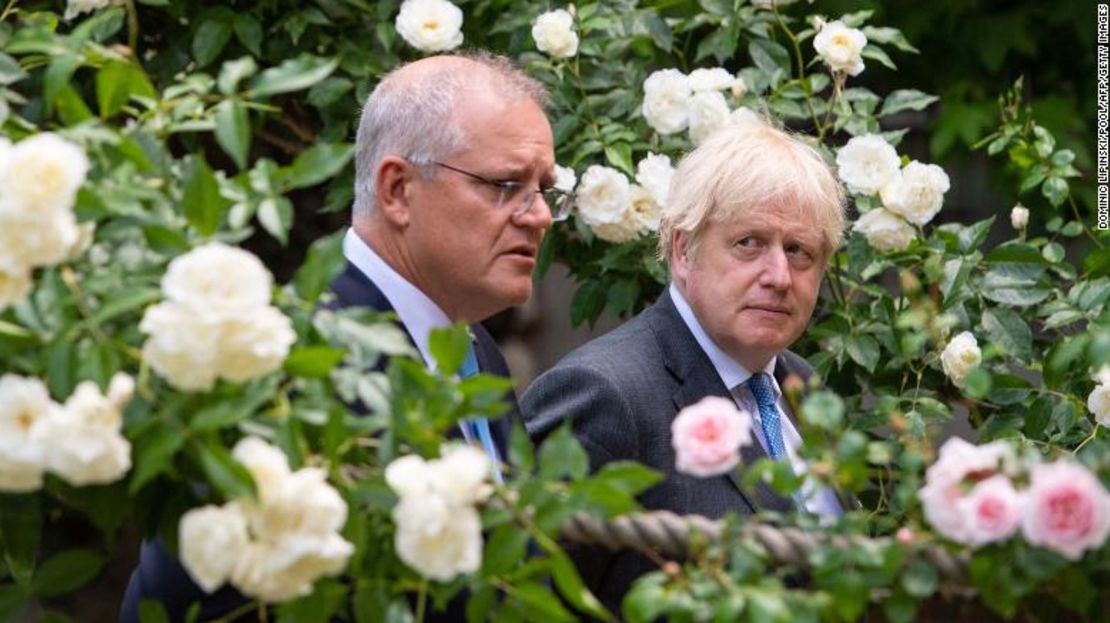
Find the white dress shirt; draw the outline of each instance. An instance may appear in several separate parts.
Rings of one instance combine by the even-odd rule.
[[[350,228],[343,239],[343,251],[346,258],[378,287],[394,309],[400,321],[412,338],[428,369],[435,370],[436,364],[429,347],[429,337],[432,329],[449,327],[453,324],[442,309],[425,294],[399,274]]]
[[[754,423],[751,431],[766,453],[768,446],[764,434],[758,405],[750,389],[744,384],[752,376],[751,372],[721,349],[704,330],[689,304],[673,282],[669,287],[669,292],[680,316],[691,331],[698,344],[708,357],[726,387],[740,408],[750,413]],[[776,398],[776,407],[779,412],[784,445],[795,474],[802,475],[808,466],[798,455],[797,448],[803,443],[800,434],[783,409],[782,392],[774,376],[777,358],[772,358],[762,371],[770,376],[772,389]],[[839,515],[843,512],[834,493],[827,488],[818,489],[813,481],[807,479],[802,489],[806,507],[809,512],[819,515]]]

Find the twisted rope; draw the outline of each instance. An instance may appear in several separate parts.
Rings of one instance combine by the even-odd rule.
[[[578,543],[602,545],[612,550],[627,549],[656,552],[669,558],[682,558],[690,552],[690,541],[699,535],[713,542],[722,538],[724,522],[697,515],[681,516],[669,511],[655,511],[647,513],[623,516],[606,521],[583,514],[572,516],[561,528],[561,538]],[[777,565],[789,564],[805,570],[809,567],[809,551],[825,545],[841,548],[874,545],[889,545],[890,538],[874,538],[858,535],[831,535],[819,532],[808,532],[794,527],[779,527],[764,523],[750,522],[741,527],[741,534],[762,546]],[[919,548],[918,555],[937,569],[946,588],[953,592],[967,592],[967,560],[935,545]]]

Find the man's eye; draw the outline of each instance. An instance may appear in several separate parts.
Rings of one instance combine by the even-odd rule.
[[[735,244],[737,247],[746,248],[755,248],[758,244],[758,239],[752,236],[747,236],[737,240]]]

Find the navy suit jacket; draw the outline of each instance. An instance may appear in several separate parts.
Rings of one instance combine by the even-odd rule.
[[[733,399],[713,365],[677,311],[669,293],[665,293],[655,305],[613,331],[577,349],[537,379],[524,394],[521,404],[526,427],[536,446],[556,427],[567,421],[589,456],[592,471],[613,460],[635,460],[664,474],[664,479],[638,497],[647,510],[662,510],[720,518],[729,511],[752,515],[758,510],[788,511],[794,504],[761,481],[754,490],[743,490],[735,472],[712,478],[700,478],[676,472],[670,427],[677,412],[709,395]],[[606,606],[619,613],[622,598],[636,577],[658,568],[644,556],[632,551],[612,552],[601,547],[567,546],[587,585]],[[808,379],[813,369],[799,356],[786,351],[778,356],[774,374],[781,385],[790,373]],[[748,465],[766,456],[759,442],[741,446],[742,463]]]
[[[145,599],[161,601],[173,623],[182,621],[187,610],[194,601],[201,604],[200,621],[221,617],[247,602],[245,597],[229,585],[211,594],[204,593],[191,579],[178,560],[166,550],[160,539],[142,543],[139,566],[132,573],[121,607],[120,623],[139,623],[138,604]],[[388,300],[378,287],[355,266],[349,262],[343,273],[330,284],[330,290],[336,297],[324,307],[335,309],[359,306],[381,311],[394,311]],[[494,340],[480,323],[470,326],[476,339],[475,352],[481,372],[509,377],[508,367]],[[507,444],[513,421],[519,418],[519,408],[515,394],[511,390],[507,397],[512,408],[505,417],[490,422],[492,435],[501,457],[508,457]],[[424,620],[431,622],[465,622],[463,599],[455,599],[444,612],[428,612]],[[255,612],[246,615],[253,620]],[[378,363],[384,368],[386,361]]]

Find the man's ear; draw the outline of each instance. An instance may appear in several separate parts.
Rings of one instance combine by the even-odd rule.
[[[669,260],[670,265],[669,267],[672,278],[679,284],[684,286],[689,269],[689,260],[687,252],[687,233],[676,229],[672,230],[671,249]]]
[[[415,166],[406,159],[392,155],[387,155],[380,162],[376,173],[375,186],[376,212],[393,226],[403,229],[408,226],[411,219],[410,193],[416,174]]]

